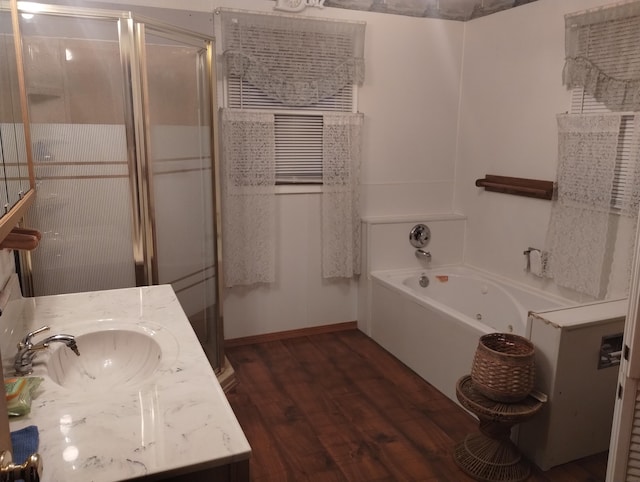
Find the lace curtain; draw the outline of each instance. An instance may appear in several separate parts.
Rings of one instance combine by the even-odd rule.
[[[342,88],[355,84],[361,85],[364,79],[364,42],[365,24],[357,22],[340,22],[270,14],[261,14],[221,9],[222,39],[223,52],[227,76],[239,76],[271,97],[290,107],[312,105],[339,92]]]
[[[611,199],[622,115],[616,114],[598,115],[559,115],[557,119],[559,141],[558,152],[557,197],[552,209],[546,244],[548,254],[546,275],[554,279],[557,284],[595,297],[602,297],[606,288],[604,281],[606,277],[605,260],[611,208]]]
[[[227,287],[260,283],[275,282],[275,161],[274,116],[268,113],[244,110],[222,109],[221,135],[222,161],[222,224],[224,281]]]
[[[322,269],[324,278],[349,278],[360,273],[360,241],[361,235],[359,209],[359,175],[361,156],[361,132],[363,117],[359,114],[339,114],[325,114],[323,132],[323,182],[322,205]]]
[[[565,42],[566,56],[562,82],[570,88],[584,87],[585,91],[614,111],[640,111],[640,66],[638,48],[640,44],[640,1],[611,7],[605,7],[588,13],[569,15],[565,16]]]

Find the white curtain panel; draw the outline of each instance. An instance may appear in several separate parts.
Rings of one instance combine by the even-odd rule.
[[[361,134],[363,119],[361,114],[335,114],[324,114],[323,143],[323,182],[322,205],[322,268],[323,278],[350,278],[360,273],[360,246],[361,234],[359,210],[359,194],[361,151]]]
[[[557,119],[559,141],[558,152],[557,197],[553,206],[546,240],[548,255],[546,275],[554,279],[558,285],[596,297],[602,297],[606,289],[603,274],[610,220],[612,188],[618,148],[621,114],[606,114],[600,115],[588,114],[584,115],[559,115]]]
[[[222,161],[222,239],[224,283],[227,287],[260,283],[270,283],[275,281],[275,161],[274,116],[270,113],[242,110],[222,109],[221,121]]]

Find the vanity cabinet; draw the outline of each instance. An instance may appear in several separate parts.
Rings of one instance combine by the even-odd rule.
[[[619,366],[621,343],[627,306],[627,300],[615,300],[544,312],[530,314],[531,332],[530,340],[535,345],[536,388],[548,395],[548,401],[535,419],[519,426],[518,447],[533,462],[543,470],[607,450],[609,445]]]
[[[12,450],[11,442],[10,437],[10,433],[9,422],[8,417],[4,416],[7,412],[7,405],[5,397],[0,397],[0,452],[7,450]],[[4,372],[0,353],[0,371]]]
[[[251,448],[218,381],[175,293],[169,285],[151,286],[18,299],[8,303],[7,311],[0,319],[4,324],[0,344],[5,368],[11,366],[17,343],[24,334],[47,324],[51,334],[64,333],[75,338],[80,354],[79,358],[62,343],[56,343],[37,355],[33,364],[33,376],[43,377],[28,417],[18,417],[9,421],[12,432],[34,424],[39,430],[39,452],[44,466],[42,482],[110,482],[118,480],[213,482],[248,482]]]
[[[172,482],[250,482],[249,461],[245,460],[246,461],[238,462],[215,468],[173,477],[169,477],[165,479],[160,479]]]

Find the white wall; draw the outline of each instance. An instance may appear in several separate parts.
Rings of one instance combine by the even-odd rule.
[[[366,80],[360,91],[359,108],[365,115],[364,163],[362,172],[363,216],[399,215],[450,212],[452,208],[454,177],[454,163],[460,81],[463,32],[464,23],[447,21],[375,14],[361,15],[367,21],[366,64]]]
[[[461,264],[463,260],[463,245],[465,234],[465,217],[460,215],[448,214],[424,215],[418,217],[407,216],[391,222],[385,218],[381,221],[374,218],[365,218],[363,229],[366,231],[367,241],[366,246],[367,272],[382,270],[434,268]],[[411,245],[409,239],[409,234],[412,228],[419,223],[427,225],[430,230],[431,236],[429,244],[423,249],[431,254],[431,259],[428,263],[415,257],[416,248]]]
[[[357,287],[355,282],[348,280],[338,282],[323,280],[321,274],[320,241],[320,196],[311,194],[277,195],[276,205],[278,230],[276,241],[276,282],[272,284],[228,289],[224,299],[225,335],[227,339],[355,320],[357,307]]]
[[[557,143],[556,114],[567,111],[570,104],[570,93],[561,83],[564,61],[564,14],[614,2],[603,0],[539,0],[532,3],[468,22],[465,29],[465,40],[454,209],[467,215],[466,262],[473,265],[540,288],[555,290],[550,283],[525,273],[523,251],[530,246],[543,248],[551,205],[548,201],[488,192],[474,186],[475,180],[489,174],[551,180],[556,179]]]

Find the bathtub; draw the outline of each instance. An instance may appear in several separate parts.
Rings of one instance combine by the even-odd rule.
[[[528,311],[543,311],[562,307],[574,303],[520,287],[484,272],[469,267],[457,266],[444,268],[421,270],[401,270],[372,272],[370,336],[378,343],[440,391],[456,402],[455,386],[458,379],[471,371],[472,361],[480,336],[493,332],[507,332],[529,337],[530,327],[528,320]],[[420,283],[421,277],[429,280],[425,288]]]

